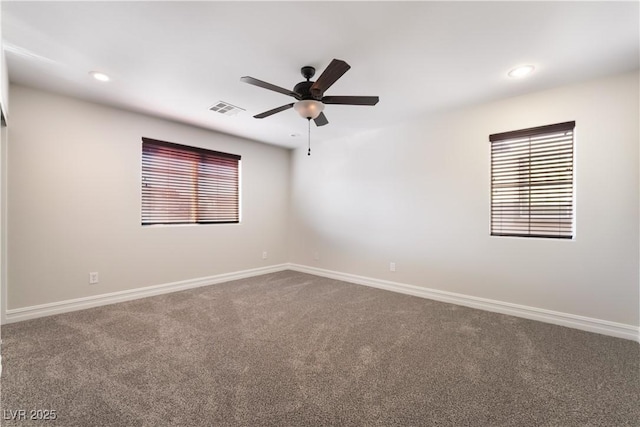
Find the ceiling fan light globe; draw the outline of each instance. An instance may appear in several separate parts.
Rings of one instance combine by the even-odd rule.
[[[304,101],[299,101],[294,104],[293,107],[298,113],[300,116],[306,119],[313,119],[317,118],[324,109],[324,104],[321,102],[313,100],[302,100]]]

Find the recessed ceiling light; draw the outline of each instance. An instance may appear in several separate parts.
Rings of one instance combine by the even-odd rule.
[[[533,65],[523,65],[514,68],[508,72],[508,76],[512,78],[521,78],[526,76],[533,72],[535,68]]]
[[[110,80],[110,77],[107,75],[103,73],[96,71],[91,71],[89,74],[93,76],[96,80],[103,82],[106,82]]]

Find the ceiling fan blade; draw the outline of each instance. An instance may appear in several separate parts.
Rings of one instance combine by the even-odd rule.
[[[332,104],[355,105],[360,105],[371,106],[376,105],[379,101],[379,96],[326,96],[321,99],[324,104]]]
[[[273,109],[253,116],[254,118],[261,119],[272,115],[286,110],[292,108],[294,104],[292,102],[291,104],[287,104]]]
[[[326,117],[322,111],[314,120],[316,126],[323,126],[329,123]]]
[[[300,95],[290,90],[268,83],[254,78],[249,76],[245,76],[240,79],[243,82],[257,86],[263,88],[291,96],[297,99],[300,99]]]
[[[310,88],[311,93],[317,98],[321,97],[326,90],[331,86],[347,71],[351,68],[345,61],[334,59]]]

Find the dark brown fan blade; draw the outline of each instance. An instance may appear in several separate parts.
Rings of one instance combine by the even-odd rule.
[[[331,86],[347,71],[351,68],[345,61],[334,59],[323,72],[311,87],[310,90],[314,97],[318,98],[322,96],[327,89]]]
[[[329,123],[327,119],[323,112],[321,112],[318,117],[314,119],[314,121],[317,126],[323,126]]]
[[[379,101],[379,96],[326,96],[321,99],[324,104],[333,104],[356,105],[360,105],[371,106],[376,105]]]
[[[268,83],[254,78],[249,76],[245,76],[240,79],[243,82],[250,84],[270,90],[294,97],[294,98],[299,99],[301,98],[300,95],[290,90]]]
[[[265,112],[253,116],[254,118],[261,119],[269,116],[286,110],[292,108],[294,104],[292,102],[291,104],[287,104]]]

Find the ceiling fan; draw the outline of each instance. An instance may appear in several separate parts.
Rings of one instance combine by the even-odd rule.
[[[379,102],[379,96],[324,96],[325,91],[331,87],[343,74],[351,68],[345,61],[334,59],[315,82],[310,80],[315,74],[315,68],[311,66],[305,66],[301,68],[301,74],[306,80],[295,85],[292,91],[248,76],[241,77],[241,81],[250,84],[284,94],[295,98],[297,102],[290,103],[253,116],[255,118],[261,119],[286,110],[293,108],[304,118],[309,120],[313,119],[317,126],[323,126],[329,123],[323,112],[324,104],[358,105],[373,106]]]

